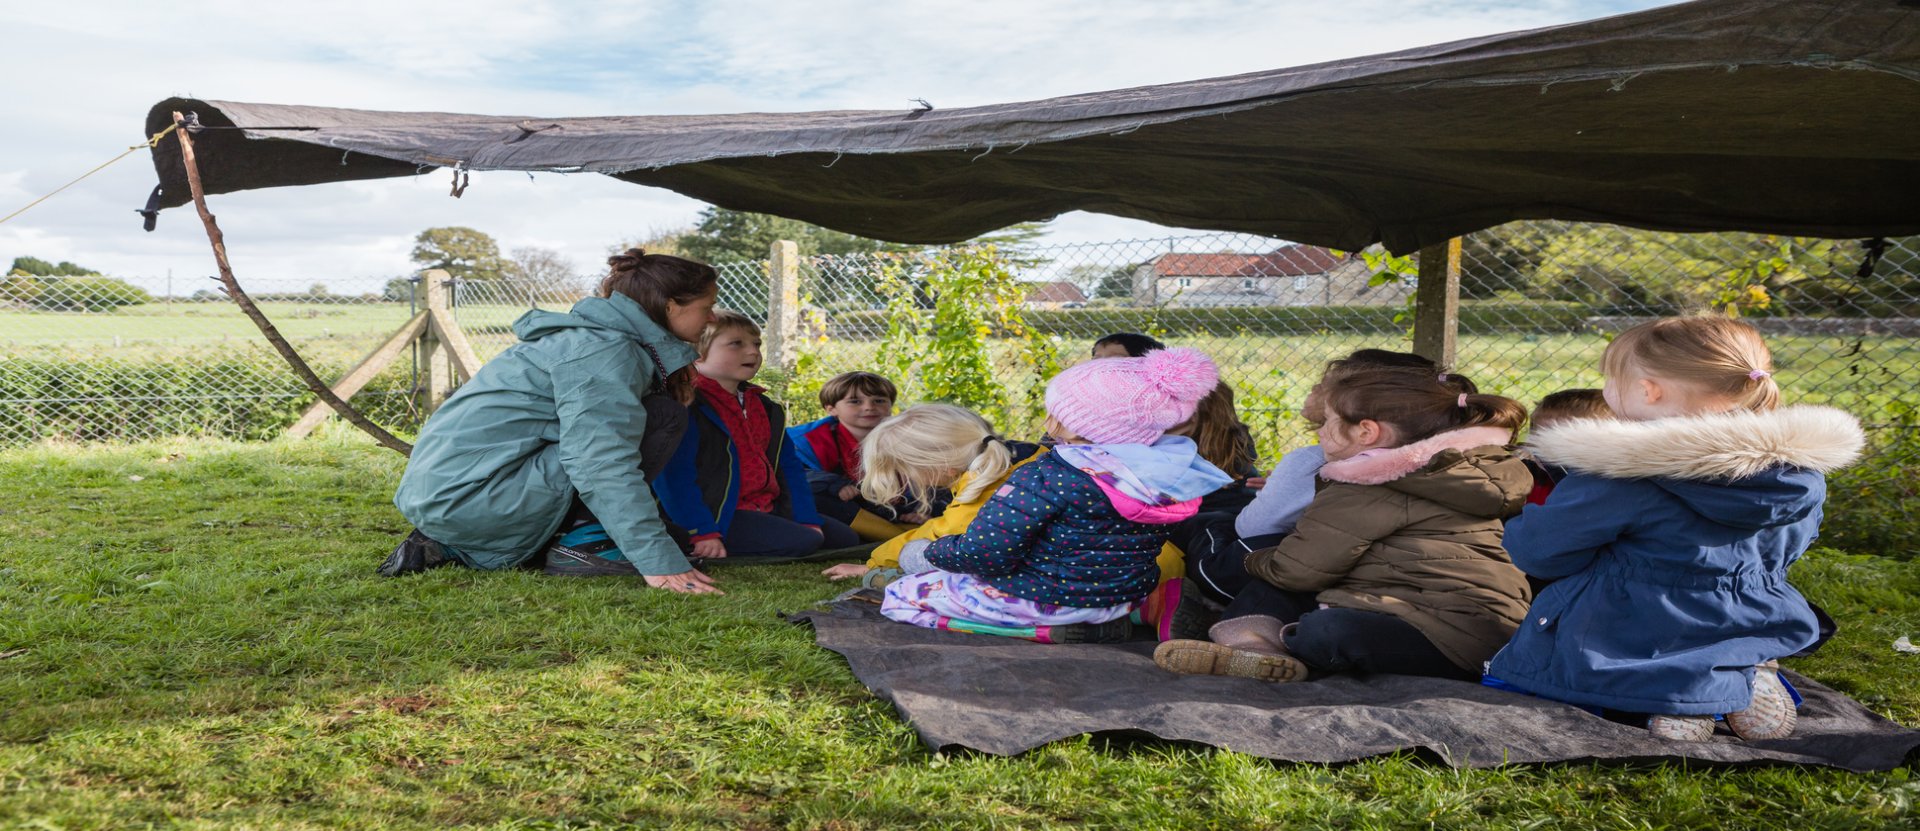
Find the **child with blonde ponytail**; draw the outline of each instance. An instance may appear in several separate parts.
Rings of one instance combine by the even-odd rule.
[[[1540,591],[1517,634],[1491,661],[1485,683],[1618,714],[1641,714],[1656,737],[1703,741],[1714,734],[1717,714],[1740,739],[1771,739],[1790,735],[1798,719],[1791,693],[1774,662],[1817,643],[1819,618],[1786,576],[1817,534],[1826,492],[1825,474],[1853,462],[1865,441],[1856,419],[1837,409],[1809,406],[1781,407],[1769,351],[1752,326],[1722,316],[1660,319],[1619,334],[1602,355],[1603,395],[1616,419],[1575,420],[1540,429],[1528,442],[1535,456],[1570,470],[1543,505],[1531,505],[1507,527],[1506,543],[1516,565],[1535,578],[1555,580]]]
[[[1011,472],[1047,451],[1038,445],[999,438],[984,418],[964,408],[946,404],[920,404],[881,422],[861,441],[863,472],[861,497],[875,504],[893,504],[902,499],[913,513],[931,514],[932,495],[943,489],[952,492],[952,500],[939,515],[878,547],[865,564],[842,564],[826,569],[823,574],[833,579],[860,577],[869,585],[878,586],[902,573],[902,559],[915,571],[927,568],[918,554],[935,538],[963,533],[990,496],[1003,485]]]

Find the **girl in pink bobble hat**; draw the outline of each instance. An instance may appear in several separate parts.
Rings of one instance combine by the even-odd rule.
[[[1173,525],[1196,514],[1201,497],[1232,481],[1230,476],[1201,458],[1191,438],[1165,435],[1166,430],[1191,418],[1202,398],[1219,382],[1215,364],[1197,349],[1159,349],[1142,357],[1088,361],[1062,372],[1047,386],[1047,430],[1059,444],[1015,471],[961,534],[936,539],[902,568],[915,571],[888,584],[881,612],[893,620],[931,628],[1014,636],[1047,642],[1113,641],[1129,636],[1135,608],[1159,583],[1156,559]]]

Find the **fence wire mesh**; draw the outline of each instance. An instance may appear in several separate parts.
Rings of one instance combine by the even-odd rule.
[[[803,419],[819,411],[816,390],[831,375],[857,368],[885,372],[903,386],[902,400],[955,399],[981,408],[1013,434],[1037,431],[1039,386],[1054,370],[1086,358],[1093,340],[1114,331],[1138,331],[1215,356],[1266,461],[1312,438],[1296,414],[1324,363],[1360,347],[1411,349],[1412,262],[1372,252],[1347,253],[1244,235],[1215,234],[1110,243],[963,249],[803,258],[784,366],[771,366],[762,380]],[[1766,333],[1788,401],[1830,403],[1855,413],[1871,428],[1873,456],[1849,482],[1912,522],[1920,348],[1920,238],[1868,242],[1735,234],[1674,234],[1579,223],[1519,222],[1464,238],[1457,367],[1484,388],[1532,403],[1556,389],[1599,386],[1598,357],[1611,334],[1653,316],[1732,308]],[[265,439],[281,433],[313,400],[230,301],[213,289],[179,294],[149,279],[0,277],[0,446],[43,441],[130,441],[177,435]],[[299,280],[248,281],[253,297],[323,377],[339,377],[412,316],[416,306],[406,280],[347,294]],[[483,360],[512,344],[511,322],[530,307],[565,309],[593,282],[578,279],[557,287],[471,280],[455,286],[455,316]],[[405,356],[354,398],[378,421],[404,431],[418,429],[420,369]],[[770,262],[719,263],[723,305],[764,320],[770,311]]]

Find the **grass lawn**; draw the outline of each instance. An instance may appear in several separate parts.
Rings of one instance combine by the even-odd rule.
[[[399,456],[338,435],[294,446],[181,442],[86,450],[31,448],[0,452],[0,754],[0,828],[252,827],[257,828],[580,828],[601,826],[767,828],[1190,828],[1316,827],[1686,828],[1871,828],[1920,822],[1920,765],[1869,776],[1817,769],[1558,766],[1459,772],[1406,755],[1339,766],[1278,764],[1229,752],[1154,743],[1060,742],[1016,758],[931,754],[893,712],[854,681],[841,659],[775,616],[833,594],[809,566],[745,568],[722,573],[725,598],[688,597],[644,590],[638,580],[564,581],[529,572],[485,574],[449,568],[398,581],[371,572],[405,527],[387,501],[402,467]],[[1920,565],[1818,550],[1798,569],[1798,584],[1841,619],[1843,633],[1817,657],[1789,663],[1906,724],[1920,724],[1920,659],[1889,648],[1897,636],[1920,634]]]

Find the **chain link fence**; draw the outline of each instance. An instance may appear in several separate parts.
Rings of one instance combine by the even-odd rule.
[[[1094,338],[1132,330],[1215,356],[1266,461],[1312,438],[1297,411],[1325,362],[1361,347],[1411,349],[1413,264],[1374,251],[1351,254],[1244,235],[1216,234],[1097,244],[935,250],[802,259],[783,366],[769,366],[762,381],[790,404],[796,422],[817,413],[816,390],[832,374],[857,369],[883,371],[903,385],[903,403],[930,398],[959,400],[983,409],[1011,434],[1037,433],[1039,389],[1051,372],[1087,357]],[[1522,222],[1473,234],[1463,240],[1457,367],[1484,388],[1532,403],[1551,391],[1600,385],[1598,358],[1611,334],[1650,317],[1714,308],[1735,310],[1766,333],[1788,401],[1828,403],[1856,413],[1870,428],[1873,456],[1836,485],[1835,497],[1872,501],[1892,526],[1915,527],[1920,351],[1920,237],[1875,243],[1737,234],[1673,234],[1580,223]],[[179,435],[266,439],[281,433],[313,400],[230,301],[211,288],[183,295],[153,281],[15,276],[0,281],[0,443],[128,441]],[[406,280],[339,293],[308,281],[247,281],[249,292],[323,377],[339,377],[417,311]],[[591,281],[559,288],[470,281],[456,286],[455,313],[482,360],[512,344],[511,321],[530,307],[565,309]],[[376,420],[407,432],[419,426],[419,367],[403,358],[354,398]],[[722,305],[764,320],[770,311],[772,263],[721,263]]]

